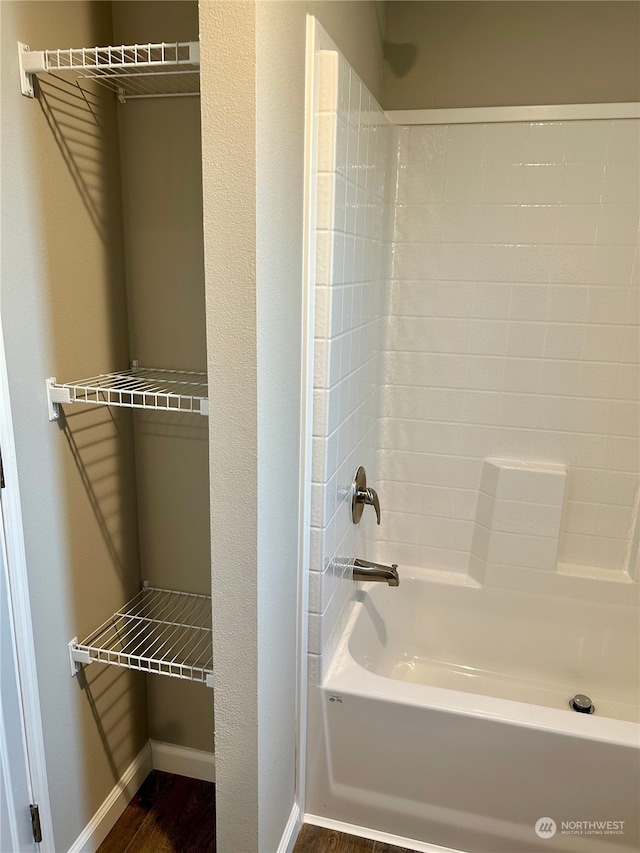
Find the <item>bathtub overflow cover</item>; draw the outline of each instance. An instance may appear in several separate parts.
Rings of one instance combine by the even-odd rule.
[[[571,708],[576,712],[589,714],[593,713],[595,709],[590,697],[583,694],[576,694],[573,698],[570,703]]]

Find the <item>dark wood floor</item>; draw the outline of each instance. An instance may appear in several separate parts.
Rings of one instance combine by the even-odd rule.
[[[215,853],[215,788],[213,784],[154,770],[147,778],[100,847],[97,853]]]
[[[411,853],[411,851],[381,842],[365,839],[310,825],[305,823],[300,833],[294,849],[294,853],[335,853]]]
[[[96,853],[215,853],[215,788],[213,784],[154,770],[147,778]],[[294,853],[411,853],[405,849],[305,824],[302,829],[295,845]]]

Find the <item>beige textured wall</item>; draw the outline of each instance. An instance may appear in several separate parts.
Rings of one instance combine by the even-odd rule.
[[[331,34],[333,40],[370,91],[379,102],[382,92],[383,53],[385,34],[385,3],[380,0],[311,0],[306,4],[308,12],[316,17],[326,31]],[[287,3],[276,0],[277,5],[284,7]]]
[[[627,102],[640,100],[640,2],[627,2],[488,2],[409,2],[390,0],[387,5],[384,77],[381,103],[386,110],[570,103]]]
[[[282,834],[290,814],[295,791],[296,682],[297,570],[300,493],[300,450],[303,206],[304,73],[305,5],[286,2],[258,3],[256,44],[257,92],[257,127],[268,130],[257,135],[256,253],[258,468],[258,553],[257,589],[258,611],[258,716],[259,851],[278,850]]]
[[[205,287],[208,355],[211,536],[216,745],[217,850],[221,853],[258,851],[257,714],[257,429],[255,227],[256,172],[255,3],[215,2],[200,3],[201,90],[205,256]]]
[[[200,3],[206,301],[210,407],[211,522],[218,825],[218,851],[225,853],[277,850],[295,796],[296,651],[302,295],[305,31],[307,10],[316,12],[325,27],[375,89],[380,65],[379,31],[373,3],[209,2]]]
[[[131,352],[141,365],[190,370],[206,370],[206,354],[202,223],[202,186],[199,97],[137,100],[118,106],[121,151],[126,270]],[[138,507],[142,576],[155,586],[205,594],[210,593],[210,572],[207,419],[199,416],[141,412],[134,415]],[[213,752],[213,692],[206,687],[151,676],[148,680],[149,704],[149,729],[151,738]],[[198,40],[198,3],[181,0],[174,2],[117,2],[112,5],[115,43]]]
[[[93,665],[86,669],[86,682],[70,677],[67,643],[75,636],[84,637],[140,588],[131,415],[123,410],[67,408],[67,417],[58,424],[48,422],[43,380],[52,375],[67,381],[127,366],[129,355],[123,257],[118,147],[115,110],[111,97],[89,97],[93,113],[75,86],[43,75],[39,98],[30,100],[20,95],[16,56],[17,39],[39,49],[109,43],[112,37],[110,4],[78,2],[2,2],[2,171],[2,311],[17,451],[47,765],[52,803],[56,850],[67,851],[147,739],[145,678],[124,670]]]

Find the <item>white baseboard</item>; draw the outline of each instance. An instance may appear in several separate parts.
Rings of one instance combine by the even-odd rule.
[[[299,832],[302,825],[302,815],[298,805],[294,803],[280,842],[277,849],[277,853],[292,853]]]
[[[215,782],[215,758],[213,753],[179,746],[150,739],[151,760],[153,769],[171,773],[209,782]]]
[[[416,851],[420,853],[465,853],[465,851],[440,846],[364,827],[326,818],[311,814],[305,814],[303,822],[340,832],[385,843],[394,846]]]
[[[67,853],[95,853],[152,769],[159,770],[211,782],[215,782],[215,762],[213,753],[181,747],[157,741],[149,740],[126,770]]]
[[[85,828],[68,851],[68,853],[95,853],[102,842],[125,809],[140,786],[152,769],[151,750],[148,742],[133,760]]]

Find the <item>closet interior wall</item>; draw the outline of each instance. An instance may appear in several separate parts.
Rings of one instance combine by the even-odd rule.
[[[35,49],[198,38],[197,4],[193,2],[2,2],[2,23],[2,320],[12,405],[41,706],[56,850],[70,850],[149,738],[212,752],[213,746],[213,692],[202,685],[92,663],[74,678],[70,677],[68,642],[76,636],[82,639],[138,592],[144,579],[159,587],[210,594],[207,417],[81,405],[63,406],[61,419],[52,424],[47,417],[45,378],[55,376],[62,381],[125,369],[132,358],[149,367],[205,370],[205,354],[199,97],[188,97],[119,103],[112,94],[86,83],[87,95],[62,75],[40,74],[33,101],[20,94],[16,42],[23,41]]]
[[[200,123],[199,97],[149,98],[118,105],[126,273],[131,354],[141,365],[200,371],[206,370]],[[136,472],[142,577],[153,586],[210,595],[210,557],[207,417],[144,410],[134,414]],[[176,679],[149,677],[148,682],[149,706],[149,734],[152,739],[211,752],[213,743],[213,692],[202,685]],[[198,41],[198,6],[195,1],[112,3],[114,44],[169,40]]]
[[[42,74],[36,100],[25,99],[20,92],[16,45],[18,39],[36,47],[110,44],[113,35],[110,3],[72,2],[2,2],[1,92],[2,104],[2,254],[1,285],[2,323],[7,358],[46,759],[54,827],[53,850],[68,850],[148,739],[146,677],[120,668],[91,665],[79,679],[70,677],[68,642],[75,636],[84,637],[141,588],[132,417],[128,410],[102,407],[68,407],[58,423],[48,422],[44,379],[50,376],[66,379],[120,369],[130,361],[124,260],[116,99],[95,93],[84,99],[74,83]]]

